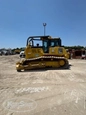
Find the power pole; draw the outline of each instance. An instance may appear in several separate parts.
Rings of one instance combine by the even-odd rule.
[[[43,23],[44,29],[44,37],[45,35],[45,28],[47,24],[45,23]]]

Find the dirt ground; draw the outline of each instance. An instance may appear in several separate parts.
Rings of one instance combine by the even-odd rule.
[[[13,55],[11,56],[0,56],[0,115],[86,115],[86,60],[76,59],[69,60],[70,65],[70,69],[68,70],[59,70],[55,69],[37,70],[21,72],[17,72],[15,67],[15,63],[20,59],[18,55]]]

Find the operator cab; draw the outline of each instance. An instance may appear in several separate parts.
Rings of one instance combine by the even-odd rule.
[[[52,40],[51,36],[30,36],[27,40],[27,47],[29,43],[31,47],[34,48],[42,48],[44,52],[45,53],[49,53],[49,47],[52,47],[61,46],[61,39],[59,38],[53,38]]]

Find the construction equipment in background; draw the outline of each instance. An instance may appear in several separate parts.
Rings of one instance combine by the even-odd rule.
[[[54,68],[54,67],[58,68],[62,68],[66,69],[70,66],[69,65],[68,61],[69,55],[64,47],[61,47],[61,39],[59,38],[53,38],[50,36],[30,36],[27,40],[27,42],[25,50],[25,59],[22,60],[16,63],[16,69],[18,72],[22,70],[34,69],[39,68],[43,68],[50,67]]]
[[[25,58],[25,52],[23,51],[21,51],[19,55],[21,59],[22,58]]]
[[[14,52],[14,54],[20,54],[21,50],[19,49],[15,49]]]

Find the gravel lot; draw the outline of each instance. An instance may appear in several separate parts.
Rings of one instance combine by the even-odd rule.
[[[0,115],[86,115],[86,60],[76,59],[69,60],[70,65],[70,69],[68,70],[59,70],[55,69],[47,70],[49,69],[43,70],[37,70],[21,72],[17,72],[15,67],[15,63],[20,59],[18,55],[14,55],[10,56],[0,56]]]

